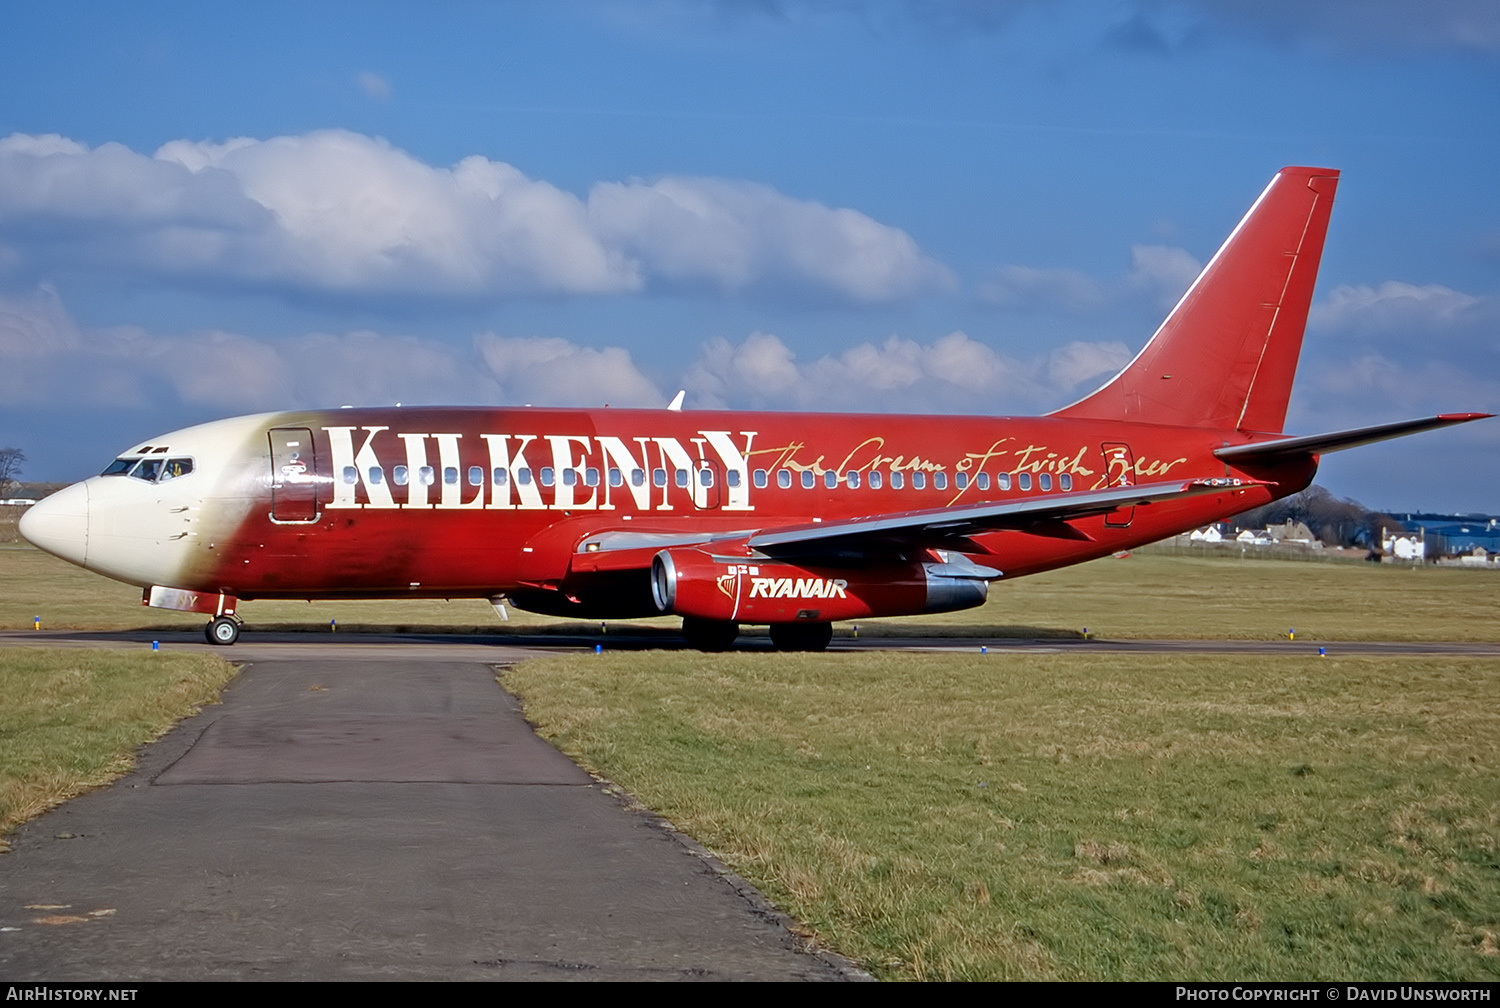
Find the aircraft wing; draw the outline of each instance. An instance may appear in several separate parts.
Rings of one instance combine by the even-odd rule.
[[[1113,510],[1260,485],[1256,481],[1224,478],[1165,482],[1047,495],[1015,500],[896,513],[779,528],[752,534],[747,541],[751,548],[769,556],[790,557],[861,551],[861,547],[882,544],[932,545],[942,540],[952,541],[976,533],[1006,529],[1023,530],[1061,538],[1088,539],[1088,535],[1068,524],[1069,520],[1105,514]]]
[[[1215,456],[1227,462],[1250,463],[1281,460],[1291,456],[1327,453],[1493,416],[1486,413],[1456,413],[1321,434],[1286,438],[1225,447],[1214,451]]]

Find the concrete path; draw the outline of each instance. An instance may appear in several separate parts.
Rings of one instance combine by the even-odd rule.
[[[632,809],[533,734],[487,664],[470,660],[324,647],[316,657],[257,657],[214,706],[146,750],[136,771],[115,785],[75,800],[16,831],[11,852],[0,856],[0,979],[11,981],[434,979],[850,979],[864,976],[835,957],[810,953],[760,897],[650,815]]]

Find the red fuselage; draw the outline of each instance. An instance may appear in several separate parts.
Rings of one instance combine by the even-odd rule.
[[[567,611],[569,595],[590,613],[634,616],[650,610],[648,598],[599,598],[613,572],[643,572],[661,544],[581,552],[578,544],[600,533],[660,534],[663,543],[741,536],[767,528],[1176,479],[1233,476],[1272,483],[1071,521],[1067,529],[999,530],[972,536],[976,556],[1012,577],[1066,565],[1172,535],[1302,489],[1315,468],[1306,461],[1277,472],[1232,469],[1213,457],[1212,450],[1248,440],[1239,432],[1051,419],[725,413],[621,410],[404,409],[286,413],[262,419],[260,445],[245,444],[215,508],[239,519],[201,544],[175,587],[252,598],[478,596],[563,592],[549,611]],[[274,456],[278,439],[299,441],[295,463]]]

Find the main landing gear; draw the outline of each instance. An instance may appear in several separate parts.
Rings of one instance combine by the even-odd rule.
[[[792,652],[820,652],[826,649],[832,638],[832,623],[824,622],[772,623],[769,628],[770,639],[777,650]],[[685,617],[683,621],[682,635],[689,646],[705,652],[724,652],[732,646],[739,633],[739,626],[736,622],[709,620]]]
[[[224,646],[232,645],[237,641],[241,631],[241,622],[237,617],[226,615],[221,615],[210,621],[205,628],[205,637],[210,644]]]
[[[769,628],[769,635],[777,650],[792,652],[821,652],[827,648],[832,638],[832,630],[831,623],[826,622],[772,623]]]
[[[737,622],[700,619],[692,617],[683,617],[682,635],[689,646],[705,652],[722,652],[728,650],[733,644],[739,633],[739,626]]]

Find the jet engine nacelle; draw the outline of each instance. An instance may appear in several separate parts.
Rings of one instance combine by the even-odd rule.
[[[982,605],[987,597],[988,581],[1002,576],[1000,571],[974,564],[962,555],[936,552],[931,560],[848,568],[802,566],[782,561],[716,556],[697,548],[681,547],[661,551],[653,558],[651,585],[653,598],[660,612],[707,620],[742,623],[829,622],[877,616],[893,616],[952,611]]]

